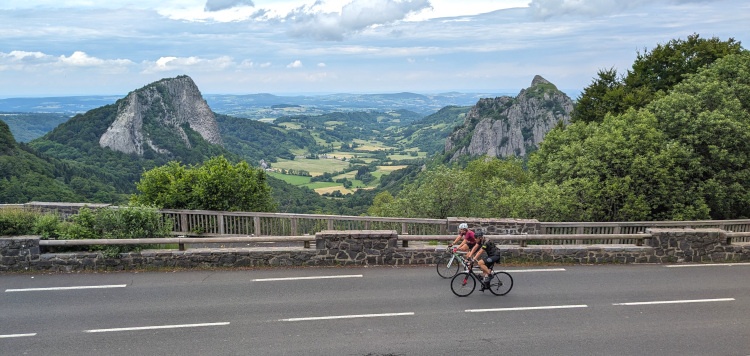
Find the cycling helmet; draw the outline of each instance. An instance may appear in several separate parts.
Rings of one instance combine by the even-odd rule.
[[[459,223],[458,229],[468,229],[468,224],[466,223],[461,223],[460,225]]]
[[[483,229],[477,229],[475,232],[475,237],[479,238],[484,236],[484,232]]]

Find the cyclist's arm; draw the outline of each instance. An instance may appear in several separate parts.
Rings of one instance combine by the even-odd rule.
[[[477,242],[477,245],[476,243],[470,252],[468,253],[466,258],[472,258],[472,256],[476,254],[477,255],[479,254],[478,250],[480,249],[480,246]]]

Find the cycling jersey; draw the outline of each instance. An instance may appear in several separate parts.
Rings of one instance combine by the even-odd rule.
[[[467,244],[470,250],[472,248],[476,245],[477,241],[477,240],[473,231],[467,229],[466,233],[462,233],[463,239]]]

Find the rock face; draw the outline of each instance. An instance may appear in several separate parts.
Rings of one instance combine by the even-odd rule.
[[[568,125],[574,104],[566,94],[558,90],[552,83],[537,75],[533,80],[530,87],[521,91],[516,98],[507,96],[482,99],[469,111],[463,124],[448,137],[445,146],[445,153],[451,153],[451,161],[456,161],[463,156],[481,156],[486,155],[495,157],[523,156],[537,149],[547,132],[560,122]]]
[[[182,140],[189,149],[190,142],[184,128],[185,125],[202,136],[209,143],[223,145],[215,117],[199,90],[191,78],[187,76],[179,76],[158,81],[128,94],[126,98],[119,100],[116,118],[99,140],[99,146],[122,152],[143,155],[146,145],[158,153],[170,153],[166,150],[159,147],[159,141],[152,136],[157,127],[172,132]]]

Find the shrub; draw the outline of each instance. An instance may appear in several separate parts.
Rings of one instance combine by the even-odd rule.
[[[18,208],[0,208],[0,235],[11,236],[25,235],[33,233],[34,224],[36,219],[39,214],[36,212],[28,211]]]
[[[59,235],[58,227],[61,223],[61,220],[59,216],[55,214],[42,214],[44,215],[37,216],[33,226],[33,233],[41,236],[42,239],[57,238]]]

